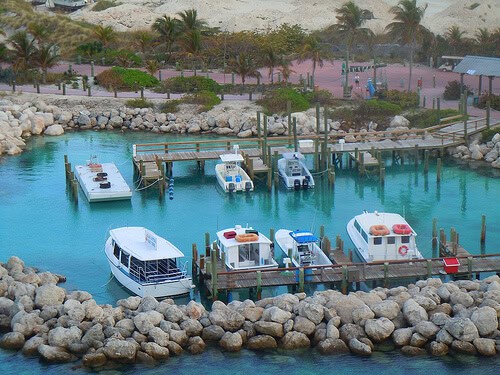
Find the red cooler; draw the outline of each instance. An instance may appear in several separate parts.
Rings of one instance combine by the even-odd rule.
[[[444,270],[447,274],[453,274],[458,272],[458,269],[460,265],[460,263],[458,259],[454,257],[450,257],[448,258],[443,258]]]

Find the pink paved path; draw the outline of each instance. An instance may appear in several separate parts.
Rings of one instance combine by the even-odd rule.
[[[425,66],[416,65],[413,69],[412,82],[412,90],[416,89],[418,80],[422,79],[421,98],[426,97],[426,108],[432,108],[433,99],[441,97],[441,108],[458,108],[458,101],[444,101],[442,95],[444,88],[449,81],[460,80],[459,73],[444,72]],[[342,98],[342,80],[341,71],[342,63],[339,59],[333,62],[325,62],[323,67],[317,67],[315,75],[315,85],[332,92],[335,97]],[[386,67],[377,69],[377,80],[387,82],[389,89],[406,90],[409,68],[400,64],[394,64]],[[308,73],[312,72],[312,65],[310,61],[300,64],[294,63],[292,68],[295,72],[291,75],[290,82],[298,83],[301,75],[305,79]],[[373,77],[373,70],[358,73],[360,77],[360,88],[353,88],[353,95],[364,96],[367,79]],[[231,74],[224,74],[220,72],[208,72],[209,77],[220,83],[231,83]],[[91,76],[91,65],[71,64],[72,69],[78,74]],[[464,83],[477,92],[479,83],[479,77],[464,75]],[[92,96],[112,97],[113,94],[102,89],[95,87],[92,91]],[[162,79],[181,75],[180,71],[161,69]],[[474,116],[485,117],[485,111],[468,105],[468,113]],[[62,94],[54,85],[41,87],[41,93]],[[164,99],[167,95],[154,93],[146,90],[144,95],[149,99]],[[493,79],[492,86],[493,93],[498,95],[500,91],[500,79]],[[241,96],[237,95],[225,95],[226,100],[241,100],[248,99],[248,95]],[[33,92],[37,90],[31,85],[17,87],[17,91]],[[131,92],[123,92],[118,94],[122,98],[138,97],[139,93]],[[69,64],[61,64],[51,70],[55,72],[62,72],[68,69]],[[86,95],[82,90],[75,90],[67,88],[67,95]],[[268,70],[263,68],[261,83],[269,83]],[[96,75],[110,67],[96,65],[93,70]],[[483,77],[482,84],[482,91],[488,90],[489,84],[487,77]],[[492,110],[491,114],[492,118],[500,118],[500,112]],[[0,84],[0,90],[10,91],[9,85]],[[349,73],[349,79],[354,87],[354,73]],[[255,78],[248,78],[247,83],[251,84],[257,82]],[[193,75],[193,71],[184,71],[185,76]],[[369,63],[351,63],[351,65],[369,65]],[[240,79],[236,75],[234,83],[241,83]],[[278,79],[276,69],[274,81]],[[433,77],[435,77],[435,87],[433,87]],[[206,75],[206,73],[197,72],[201,75]],[[179,95],[171,95],[173,99]]]

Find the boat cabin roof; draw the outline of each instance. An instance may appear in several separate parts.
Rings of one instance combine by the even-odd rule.
[[[246,227],[236,226],[233,228],[228,228],[217,232],[217,237],[221,244],[222,244],[226,247],[231,247],[236,246],[247,243],[257,243],[270,244],[272,243],[266,236],[259,232],[258,232],[251,227]],[[235,237],[239,234],[246,234],[249,233],[258,233],[258,240],[254,241],[242,242],[237,241]]]
[[[282,154],[282,157],[288,160],[290,159],[294,160],[292,159],[298,160],[305,159],[304,155],[299,152],[286,152]]]
[[[298,244],[302,244],[314,242],[318,242],[316,241],[320,240],[309,231],[301,230],[296,230],[289,233],[289,234]]]
[[[394,233],[392,227],[397,224],[405,224],[409,226],[412,231],[411,235],[416,236],[416,233],[402,216],[398,214],[394,213],[384,213],[375,211],[370,213],[366,212],[359,215],[355,216],[355,219],[368,235],[371,226],[376,225],[385,225],[390,231],[390,236],[401,236],[401,234]]]
[[[177,258],[183,257],[184,255],[180,250],[167,240],[157,235],[153,232],[143,227],[123,227],[110,230],[110,235],[121,248],[132,256],[142,261]]]
[[[241,154],[237,154],[231,153],[233,154],[224,154],[220,155],[220,158],[224,163],[229,162],[241,162],[245,160]]]

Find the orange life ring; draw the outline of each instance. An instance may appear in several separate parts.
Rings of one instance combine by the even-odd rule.
[[[384,225],[372,225],[369,230],[371,235],[376,236],[381,236],[388,235],[390,234],[390,230]]]
[[[235,236],[236,241],[241,242],[247,242],[258,241],[259,237],[258,234],[252,233],[248,233],[244,234],[239,234]]]
[[[401,256],[406,256],[408,252],[408,246],[404,245],[403,245],[399,247],[398,252]]]
[[[412,232],[412,230],[409,225],[405,224],[394,224],[392,228],[394,233],[397,234],[411,234]]]

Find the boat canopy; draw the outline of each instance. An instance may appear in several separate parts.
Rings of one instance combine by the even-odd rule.
[[[222,162],[241,162],[245,160],[241,154],[237,154],[231,153],[233,154],[224,154],[220,155],[220,160],[221,158]]]
[[[296,230],[289,233],[289,234],[297,243],[302,244],[306,243],[317,242],[319,239],[310,232],[309,231],[301,230]]]
[[[398,236],[402,234],[394,232],[392,228],[395,226],[401,226],[403,225],[408,228],[412,232],[403,234],[408,235],[416,236],[416,233],[401,215],[394,213],[390,213],[380,212],[374,211],[376,212],[366,212],[362,214],[355,216],[355,219],[358,223],[364,230],[366,233],[370,233],[370,227],[378,225],[383,225],[387,227],[387,228],[391,228],[389,235]]]
[[[304,155],[299,152],[287,152],[282,154],[283,158],[288,159],[293,159],[298,160],[305,159]]]
[[[139,260],[144,261],[179,258],[183,257],[184,255],[180,250],[167,240],[157,235],[153,232],[143,227],[123,227],[110,230],[110,236],[113,238],[120,248]]]

